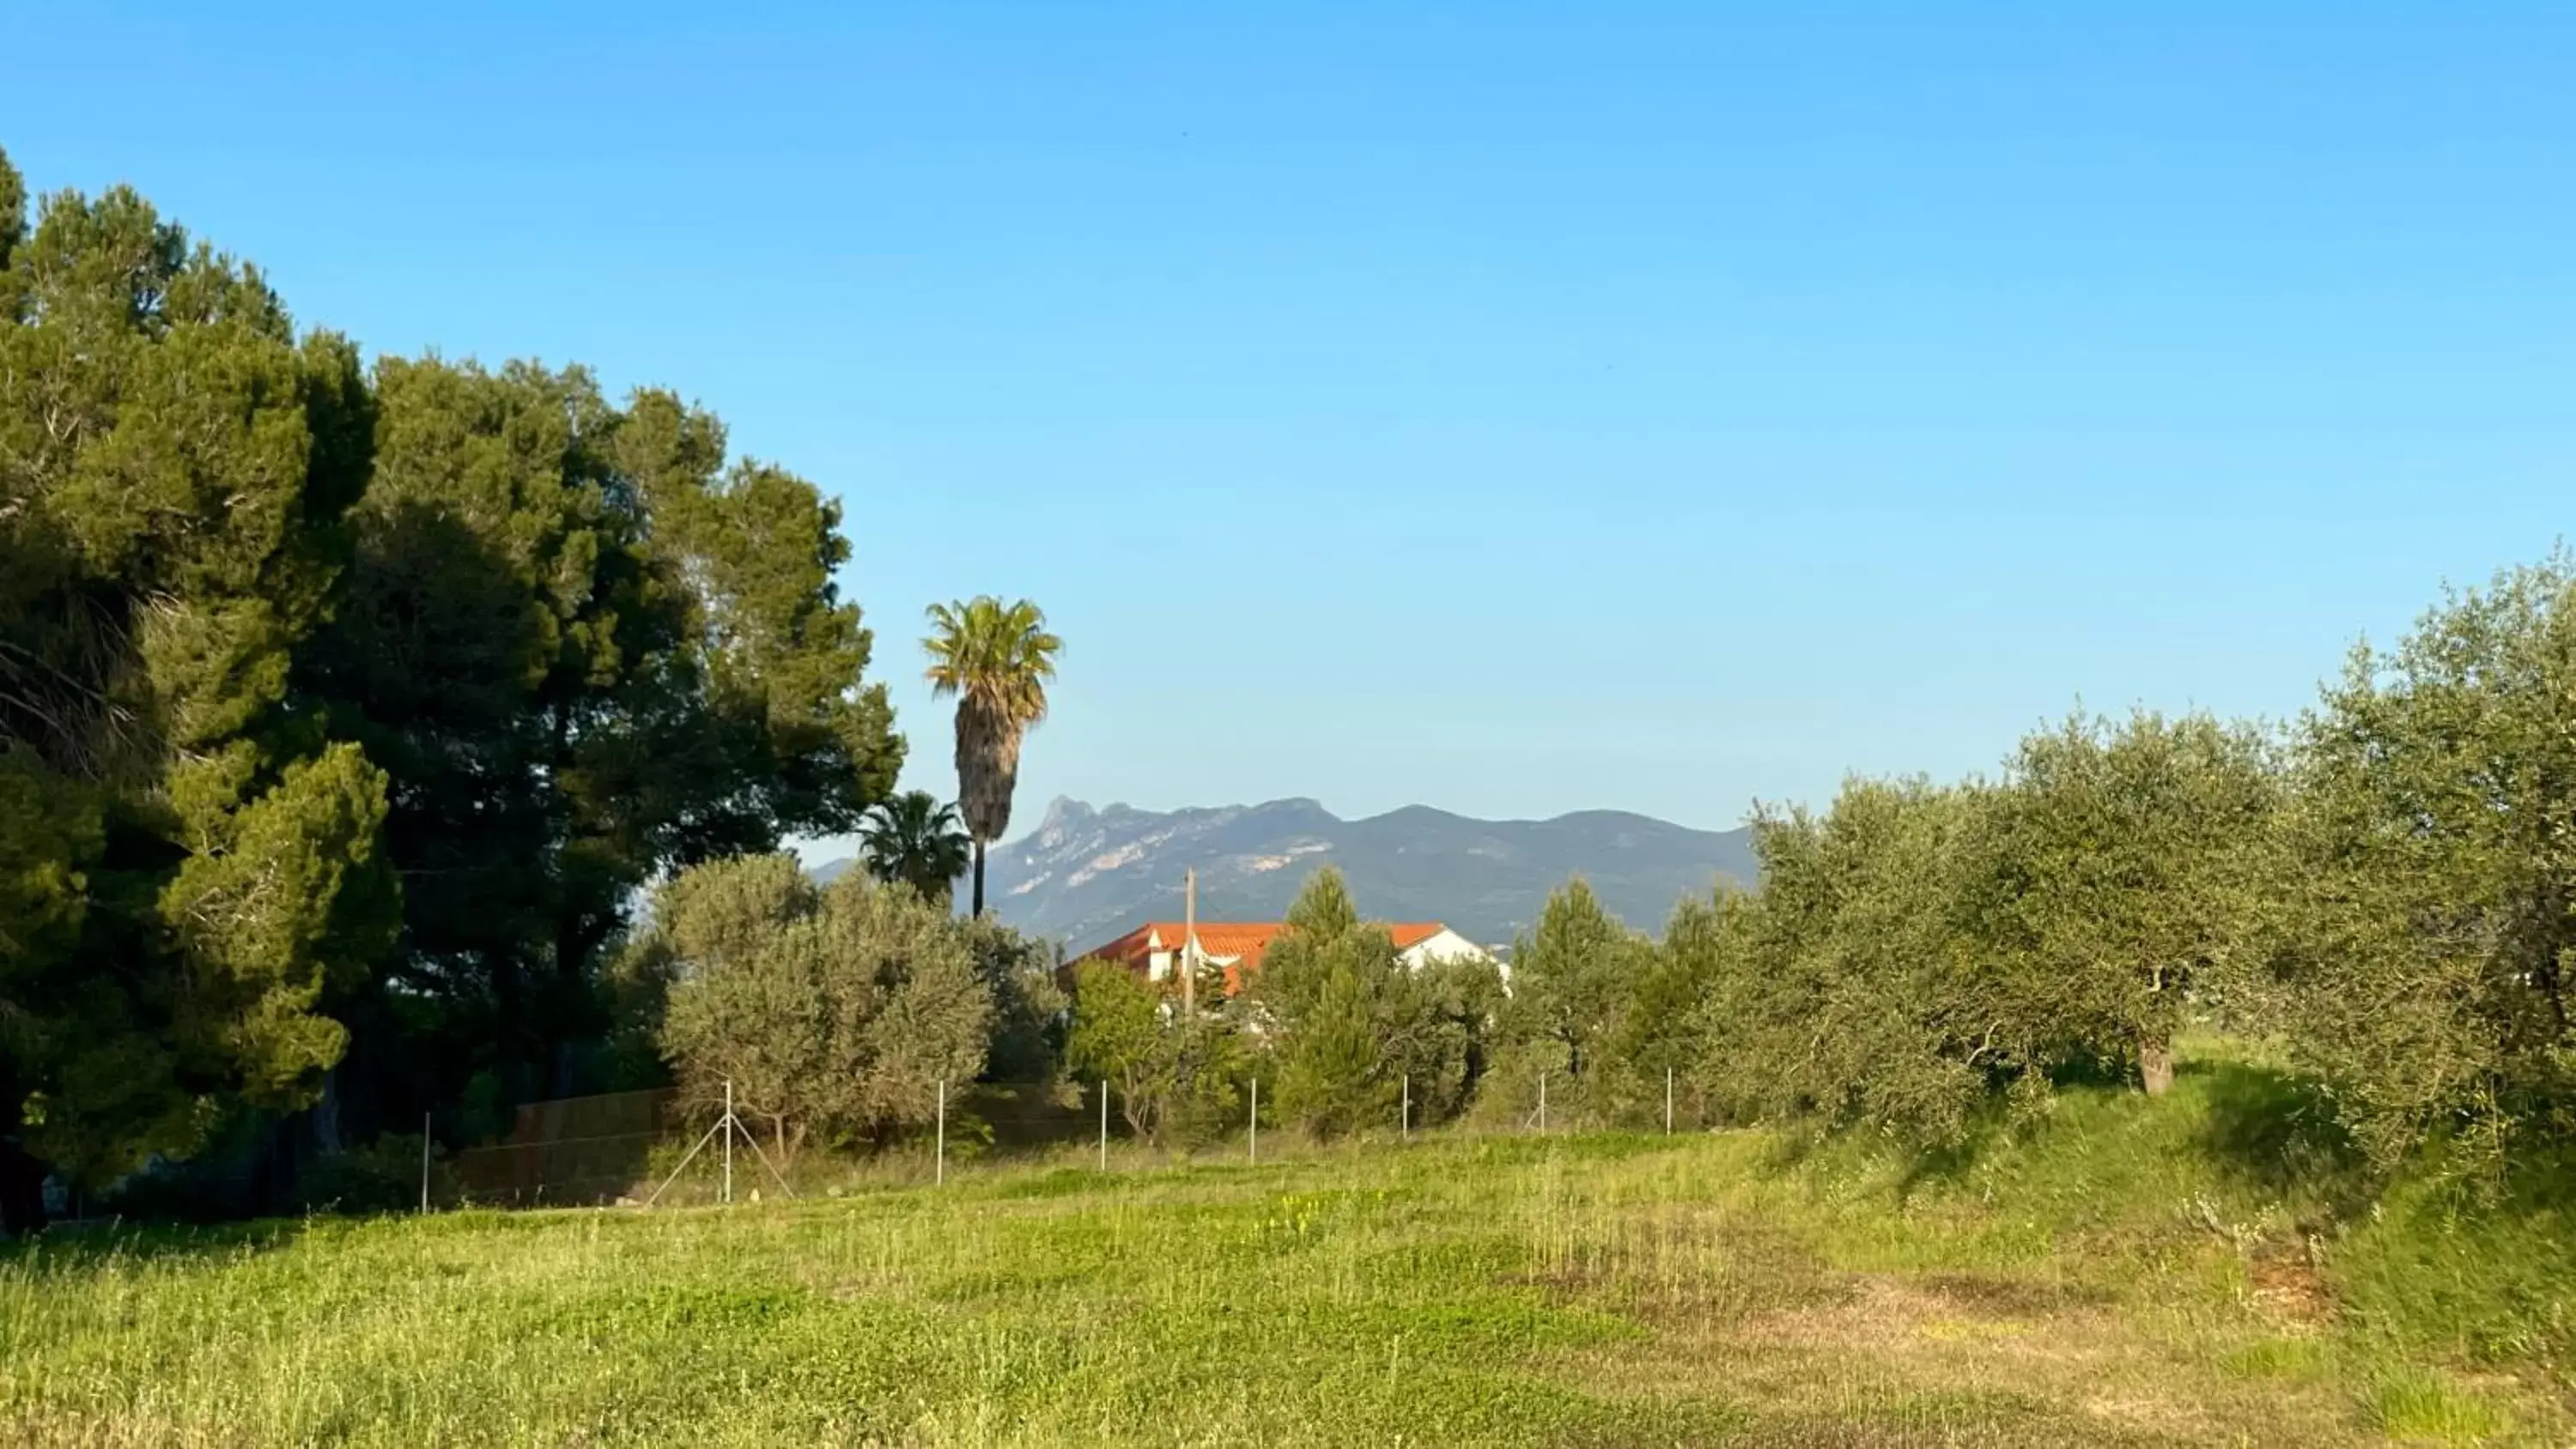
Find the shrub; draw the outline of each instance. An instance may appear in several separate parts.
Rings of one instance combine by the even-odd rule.
[[[1194,1020],[1183,1019],[1158,986],[1113,963],[1088,960],[1077,967],[1066,1047],[1067,1062],[1084,1081],[1106,1081],[1131,1132],[1158,1145],[1184,1146],[1209,1139],[1236,1123],[1250,1063],[1231,1017],[1202,1011]]]
[[[995,1001],[966,926],[904,886],[879,886],[854,873],[818,891],[789,856],[761,856],[703,864],[672,880],[656,899],[653,929],[675,964],[661,1037],[686,1103],[701,1116],[712,1110],[730,1080],[735,1108],[772,1137],[783,1167],[811,1135],[834,1144],[878,1143],[928,1125],[936,1113],[940,1081],[960,1086],[976,1079],[986,1059]]]

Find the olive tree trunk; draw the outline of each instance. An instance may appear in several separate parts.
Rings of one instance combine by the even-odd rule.
[[[2173,1052],[2169,1041],[2158,1040],[2142,1043],[2139,1054],[2142,1080],[2145,1092],[2151,1097],[2164,1095],[2170,1088],[2175,1076]]]

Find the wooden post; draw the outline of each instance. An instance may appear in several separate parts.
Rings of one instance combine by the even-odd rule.
[[[1180,956],[1183,1013],[1185,1020],[1194,1016],[1194,1008],[1197,943],[1195,932],[1195,869],[1185,870],[1185,933]]]
[[[935,1148],[935,1186],[944,1184],[945,1077],[938,1081],[937,1092],[937,1108]]]

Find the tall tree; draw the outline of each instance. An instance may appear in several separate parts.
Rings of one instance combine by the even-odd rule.
[[[1660,1123],[1668,1090],[1672,1094],[1678,1120],[1702,1125],[1709,1117],[1711,1080],[1725,1063],[1717,1057],[1716,1045],[1737,1015],[1737,995],[1745,983],[1746,919],[1752,904],[1748,896],[1722,886],[1709,895],[1687,897],[1678,904],[1626,1000],[1608,1050],[1620,1082],[1612,1106],[1617,1117],[1631,1122]]]
[[[2286,814],[2285,928],[2270,971],[2255,979],[2294,1055],[2330,1086],[2341,1118],[2377,1160],[2391,1165],[2431,1138],[2487,1168],[2501,1166],[2517,1143],[2567,1139],[2576,1105],[2576,795],[2576,560],[2562,551],[2535,566],[2508,571],[2428,612],[2392,652],[2361,645],[2300,730],[2296,798]]]
[[[1076,965],[1064,1052],[1067,1063],[1083,1081],[1105,1081],[1131,1131],[1140,1138],[1167,1145],[1200,1141],[1241,1120],[1238,1110],[1249,1067],[1242,1037],[1228,1014],[1201,1012],[1185,1018],[1175,1010],[1162,987],[1117,964],[1089,959]]]
[[[1027,598],[1007,605],[991,595],[933,607],[928,612],[932,632],[923,641],[932,663],[926,672],[936,697],[957,699],[955,735],[961,813],[974,842],[971,915],[983,913],[986,848],[1006,832],[1021,746],[1026,732],[1046,717],[1048,684],[1054,679],[1061,640],[1046,629],[1043,612]]]
[[[600,979],[638,888],[664,871],[719,856],[772,849],[786,832],[847,833],[891,787],[902,752],[881,687],[861,684],[871,637],[832,579],[849,554],[836,507],[795,476],[752,461],[728,463],[721,424],[660,391],[611,406],[587,372],[514,364],[495,372],[432,358],[379,365],[376,479],[353,519],[357,554],[345,604],[299,678],[342,736],[360,741],[393,777],[388,841],[409,887],[400,953],[390,974],[357,984],[338,1006],[360,1036],[350,1108],[375,1100],[406,1113],[462,1090],[467,1073],[492,1072],[504,1101],[581,1090],[595,1074],[586,1061],[609,1030]]]
[[[1247,993],[1277,1069],[1277,1107],[1282,1118],[1321,1138],[1398,1125],[1399,1102],[1409,1097],[1415,1124],[1439,1120],[1462,1108],[1480,1067],[1486,1024],[1502,993],[1494,965],[1481,959],[1409,966],[1384,926],[1361,921],[1339,870],[1327,866],[1313,873],[1288,912],[1286,927],[1267,947]]]
[[[1551,893],[1530,936],[1516,943],[1513,958],[1513,1013],[1522,1039],[1552,1044],[1561,1051],[1566,1073],[1580,1083],[1593,1071],[1598,1053],[1608,1045],[1627,1003],[1651,959],[1645,943],[1604,909],[1586,881],[1578,877]]]
[[[881,882],[907,884],[926,898],[944,906],[950,903],[955,879],[967,870],[973,846],[952,805],[942,804],[929,792],[916,790],[896,795],[871,809],[860,832],[867,871]]]
[[[47,1166],[91,1182],[130,1170],[150,1153],[185,1153],[228,1101],[288,1109],[311,1101],[346,1037],[316,1004],[382,947],[396,892],[376,853],[385,781],[353,746],[330,746],[288,686],[290,664],[328,607],[345,553],[341,517],[368,476],[368,404],[353,349],[332,335],[296,336],[284,308],[256,271],[189,239],[131,191],[50,197],[29,233],[18,176],[0,156],[0,1207],[14,1226],[42,1207],[33,1190]]]
[[[2027,1016],[1961,927],[1961,876],[1973,872],[1972,826],[1989,793],[1984,786],[1936,787],[1920,779],[1877,781],[1854,779],[1821,817],[1802,809],[1759,812],[1753,824],[1763,887],[1738,922],[1740,955],[1715,976],[1724,1011],[1708,1023],[1708,1086],[1730,1115],[1817,1118],[1929,1143],[1956,1142],[1991,1091],[2046,1063]]]
[[[1976,857],[1984,878],[1968,882],[1973,929],[2020,1003],[2012,1014],[2057,1038],[2046,1057],[2082,1056],[2137,1070],[2145,1091],[2161,1095],[2173,1079],[2173,1041],[2192,994],[2234,967],[2256,936],[2264,848],[2277,799],[2277,777],[2261,735],[2196,714],[2172,720],[2141,710],[2122,723],[2080,718],[2026,738],[1976,821]]]

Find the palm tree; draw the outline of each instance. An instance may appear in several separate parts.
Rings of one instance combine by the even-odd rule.
[[[932,663],[926,672],[936,698],[957,697],[956,760],[960,783],[959,811],[973,842],[972,914],[983,913],[986,847],[1007,829],[1020,749],[1026,732],[1046,717],[1046,686],[1053,678],[1062,640],[1046,630],[1043,612],[1029,599],[1007,604],[988,594],[961,603],[932,605],[928,612],[932,633],[922,641]]]
[[[940,803],[929,791],[916,790],[897,795],[870,810],[862,827],[861,837],[867,869],[880,882],[909,884],[928,899],[945,904],[951,899],[954,880],[967,870],[972,844],[953,806]]]

